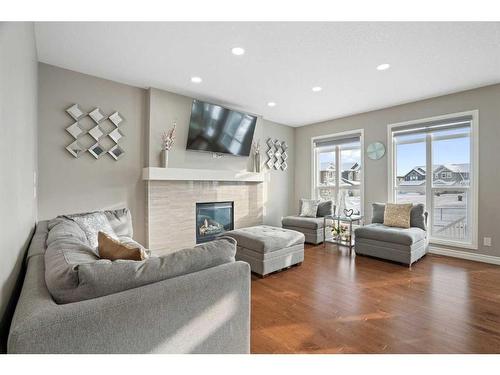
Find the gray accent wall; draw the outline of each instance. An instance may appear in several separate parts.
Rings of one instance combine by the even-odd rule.
[[[172,127],[173,121],[177,122],[176,133],[176,139],[171,151],[169,153],[169,166],[177,168],[238,170],[245,170],[252,167],[250,161],[245,157],[225,155],[219,158],[214,158],[212,153],[186,150],[192,102],[193,98],[188,97],[162,90],[152,88],[148,90],[149,96],[149,150],[148,154],[150,167],[160,167],[161,137],[162,132],[166,131]],[[254,139],[260,138],[261,134],[261,120],[259,117],[254,134]]]
[[[470,251],[487,255],[500,256],[500,237],[498,233],[498,224],[500,220],[500,201],[499,196],[500,174],[496,172],[497,165],[500,159],[498,153],[500,138],[500,84],[480,88],[374,111],[296,128],[295,199],[296,206],[300,197],[309,197],[311,193],[311,137],[357,129],[364,129],[365,147],[372,142],[380,141],[387,145],[387,128],[388,124],[471,110],[479,110],[479,228],[478,238],[479,249]],[[365,184],[364,209],[370,221],[371,202],[385,202],[388,196],[387,185],[388,168],[387,155],[376,161],[368,159],[365,152],[364,167]],[[492,238],[492,247],[482,246],[484,236]]]
[[[154,167],[160,166],[161,134],[172,127],[173,121],[177,122],[176,133],[176,140],[169,154],[169,167],[182,168],[224,170],[253,170],[253,158],[224,155],[219,158],[214,158],[212,153],[186,150],[192,102],[192,98],[153,88],[148,90],[149,115],[148,150],[149,166]],[[261,146],[261,170],[265,175],[263,199],[263,220],[265,224],[281,226],[281,217],[290,214],[290,210],[293,206],[294,188],[295,132],[293,128],[266,120],[257,115],[257,123],[254,135],[254,140],[260,140]],[[268,170],[265,166],[267,148],[265,142],[268,137],[286,141],[290,147],[288,153],[290,157],[287,161],[289,166],[287,171]]]
[[[177,122],[176,140],[170,154],[169,166],[176,168],[239,170],[253,170],[253,158],[224,155],[215,159],[211,153],[187,151],[186,146],[191,109],[192,98],[153,88],[146,90],[40,63],[39,68],[39,187],[38,207],[40,220],[49,219],[61,214],[104,209],[112,209],[126,206],[132,209],[135,237],[139,242],[146,243],[145,211],[146,193],[146,184],[142,179],[142,168],[146,166],[158,167],[160,163],[161,133],[171,127],[173,120]],[[117,109],[127,121],[122,125],[125,138],[120,143],[126,152],[119,161],[115,161],[108,155],[103,155],[97,160],[87,152],[76,159],[64,149],[73,139],[64,129],[73,122],[64,110],[74,103],[78,103],[84,111],[98,106],[107,114]],[[264,223],[280,226],[282,216],[286,216],[293,202],[294,151],[294,129],[286,126],[268,121],[258,116],[254,139],[260,139],[262,148],[261,162],[265,163],[265,140],[269,137],[287,141],[290,147],[287,172],[262,169],[266,176],[264,184]]]
[[[145,209],[145,185],[142,179],[142,169],[145,165],[146,139],[146,90],[83,74],[41,63],[39,69],[39,197],[38,205],[40,220],[49,219],[61,214],[127,207],[131,209],[134,227],[134,237],[140,242],[144,243],[145,239],[144,213]],[[87,151],[77,160],[64,148],[72,142],[72,136],[64,129],[73,123],[71,118],[64,110],[74,103],[78,103],[82,109],[87,111],[99,106],[106,115],[116,110],[124,117],[125,121],[120,127],[125,136],[119,143],[126,152],[117,162],[109,155],[103,155],[97,160]]]
[[[294,214],[294,179],[295,171],[294,167],[296,158],[295,135],[295,129],[291,127],[279,124],[263,119],[261,122],[262,135],[261,140],[261,162],[263,166],[261,170],[265,172],[265,182],[263,195],[264,209],[263,214],[264,224],[281,227],[281,218],[285,216]],[[285,171],[269,169],[263,164],[267,161],[266,153],[268,148],[265,142],[268,138],[277,139],[281,141],[286,141],[289,147],[287,151],[288,157],[287,162],[289,168]]]
[[[36,199],[35,195],[37,163],[37,145],[36,141],[37,131],[37,59],[33,23],[8,23],[0,23],[0,171],[1,175],[0,192],[0,225],[2,238],[0,248],[1,257],[0,266],[0,352],[4,352],[10,320],[14,309],[19,287],[23,281],[22,262],[34,229],[36,220]]]

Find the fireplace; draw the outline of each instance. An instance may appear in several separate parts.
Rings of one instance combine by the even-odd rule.
[[[212,240],[226,231],[233,230],[234,228],[234,202],[204,202],[202,203],[196,203],[196,243],[206,242]]]

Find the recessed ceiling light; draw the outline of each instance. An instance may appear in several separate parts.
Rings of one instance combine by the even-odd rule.
[[[316,86],[312,88],[313,93],[314,92],[318,92],[322,91],[322,87]]]
[[[196,83],[200,83],[202,82],[202,78],[197,76],[193,76],[192,78],[191,76],[191,82]]]
[[[386,70],[390,68],[390,64],[386,63],[384,63],[379,65],[375,68],[380,71]]]
[[[245,49],[241,47],[235,47],[231,49],[232,53],[233,54],[239,56],[243,55],[245,53]]]
[[[269,102],[266,104],[270,107],[275,107],[276,105],[276,103],[274,102]]]

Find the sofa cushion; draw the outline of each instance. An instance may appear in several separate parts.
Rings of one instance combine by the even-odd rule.
[[[133,238],[133,231],[131,213],[128,208],[123,208],[121,209],[104,211],[104,213],[115,234],[119,237],[124,236],[124,237]]]
[[[317,213],[319,204],[320,202],[319,200],[307,199],[301,199],[299,216],[304,217],[317,217]]]
[[[425,209],[424,205],[420,203],[421,204],[414,204],[410,213],[410,227],[415,227],[419,228],[423,230],[427,230],[426,225],[425,213]],[[385,204],[383,203],[372,203],[372,223],[378,223],[383,224],[384,220]]]
[[[323,217],[329,215],[333,215],[334,213],[334,208],[333,201],[329,200],[330,201],[321,201],[318,206],[317,213],[316,217]]]
[[[413,206],[411,203],[399,204],[387,203],[384,214],[384,225],[392,227],[410,228],[410,212]]]
[[[419,228],[425,231],[427,230],[426,223],[425,212],[425,208],[423,204],[416,204],[415,206],[414,204],[410,213],[410,226]]]
[[[69,215],[62,216],[67,219],[71,220],[77,223],[85,234],[87,239],[88,245],[97,251],[98,241],[98,232],[100,231],[105,233],[115,239],[118,238],[110,224],[104,212],[92,212],[88,213],[85,213]]]
[[[149,255],[146,252],[141,246],[137,246],[119,241],[112,238],[103,232],[98,232],[98,254],[101,259],[107,259],[112,261],[120,259],[131,260],[139,261],[147,259]]]
[[[384,219],[385,205],[384,203],[372,203],[372,223],[378,223],[383,224]]]
[[[48,246],[45,255],[45,277],[47,286],[52,296],[57,303],[67,303],[90,299],[118,292],[212,267],[234,261],[236,250],[236,241],[231,238],[222,238],[188,249],[181,250],[159,257],[151,257],[143,261],[118,260],[114,261],[99,259],[87,243],[85,234],[74,221],[63,218],[58,218],[49,222],[49,229]],[[131,238],[127,243],[136,243]],[[121,236],[121,242],[126,237]]]
[[[313,218],[297,216],[287,216],[282,219],[282,226],[286,227],[290,226],[291,227],[295,227],[311,229],[315,230],[320,229],[324,227],[324,221],[323,217],[319,218]]]
[[[304,243],[304,234],[296,231],[264,225],[238,229],[224,233],[226,236],[230,236],[236,240],[239,247],[242,247],[262,253],[266,253],[282,249]]]
[[[201,244],[192,248],[183,249],[160,257],[151,257],[143,261],[117,260],[112,262],[107,260],[100,260],[91,264],[87,263],[77,266],[78,275],[80,280],[79,286],[73,295],[65,302],[70,302],[94,298],[115,293],[160,281],[199,271],[235,261],[236,247],[236,242],[233,238],[221,237],[216,240]]]
[[[379,223],[375,223],[364,226],[355,229],[355,238],[363,238],[392,243],[396,243],[406,245],[411,245],[426,238],[426,231],[415,227],[407,228],[389,227]]]
[[[48,288],[56,302],[62,302],[66,300],[66,295],[71,295],[78,286],[78,272],[74,269],[75,265],[87,263],[94,263],[99,259],[97,255],[89,245],[85,234],[75,221],[59,217],[48,222],[48,226],[47,247],[44,258],[45,262],[45,280]]]

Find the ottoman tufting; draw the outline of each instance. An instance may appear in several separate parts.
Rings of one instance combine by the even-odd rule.
[[[237,246],[236,259],[249,263],[252,271],[262,276],[291,266],[302,262],[304,258],[304,244],[305,238],[303,233],[292,230],[262,225],[238,229],[223,233],[227,236],[234,238],[237,242]]]

